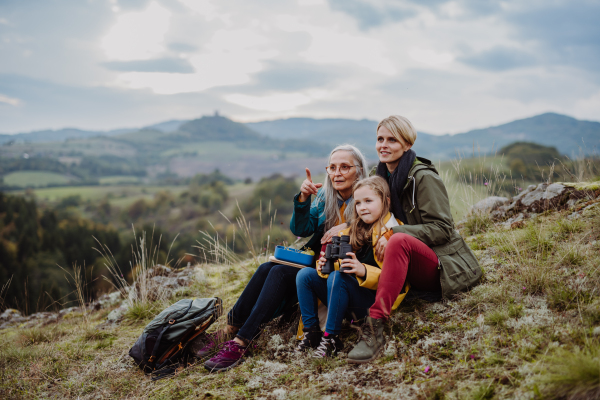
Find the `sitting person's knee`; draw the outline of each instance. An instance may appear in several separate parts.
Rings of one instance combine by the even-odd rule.
[[[314,279],[313,275],[319,276],[318,275],[315,269],[311,268],[304,268],[300,270],[296,276],[296,281],[297,283],[304,282]]]
[[[392,246],[397,247],[395,246],[403,247],[407,246],[409,241],[409,240],[413,237],[409,235],[404,233],[395,233],[389,238],[387,246]]]
[[[268,273],[273,268],[274,264],[273,262],[268,262],[261,264],[257,269],[255,273]]]

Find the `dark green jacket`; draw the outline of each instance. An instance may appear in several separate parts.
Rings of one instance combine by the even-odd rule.
[[[482,276],[482,270],[472,251],[461,236],[455,229],[448,196],[446,189],[436,169],[429,160],[418,157],[410,170],[407,182],[402,195],[401,202],[408,221],[407,225],[396,226],[392,229],[396,233],[400,232],[408,234],[420,240],[432,249],[436,254],[440,262],[440,278],[443,298],[449,298],[454,294],[474,286]]]

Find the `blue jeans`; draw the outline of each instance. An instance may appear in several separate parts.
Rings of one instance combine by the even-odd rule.
[[[297,293],[304,326],[310,328],[319,326],[318,313],[318,299],[329,307],[325,331],[330,334],[339,334],[344,316],[357,320],[366,317],[369,309],[374,303],[376,291],[361,287],[354,276],[337,271],[330,274],[327,279],[321,278],[313,268],[303,268],[298,274],[296,278]]]
[[[228,324],[239,329],[237,336],[247,341],[251,341],[259,334],[261,325],[268,322],[277,316],[284,303],[296,303],[296,290],[295,285],[298,268],[284,265],[279,265],[272,262],[267,262],[259,266],[235,304],[228,314]]]

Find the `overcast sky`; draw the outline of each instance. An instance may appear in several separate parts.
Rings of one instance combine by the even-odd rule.
[[[0,0],[0,133],[14,133],[38,129],[72,127],[98,130],[146,125],[171,119],[191,119],[217,111],[240,122],[297,116],[382,119],[392,113],[409,117],[420,131],[439,134],[465,131],[551,111],[589,120],[600,120],[600,2],[571,0],[467,1],[422,0],[406,1],[361,0]]]

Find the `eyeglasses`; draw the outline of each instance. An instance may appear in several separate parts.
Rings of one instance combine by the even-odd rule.
[[[358,167],[358,165],[342,165],[338,167],[334,165],[331,165],[325,168],[328,174],[330,175],[334,175],[338,169],[342,175],[345,175],[349,173],[351,168],[356,167]]]

